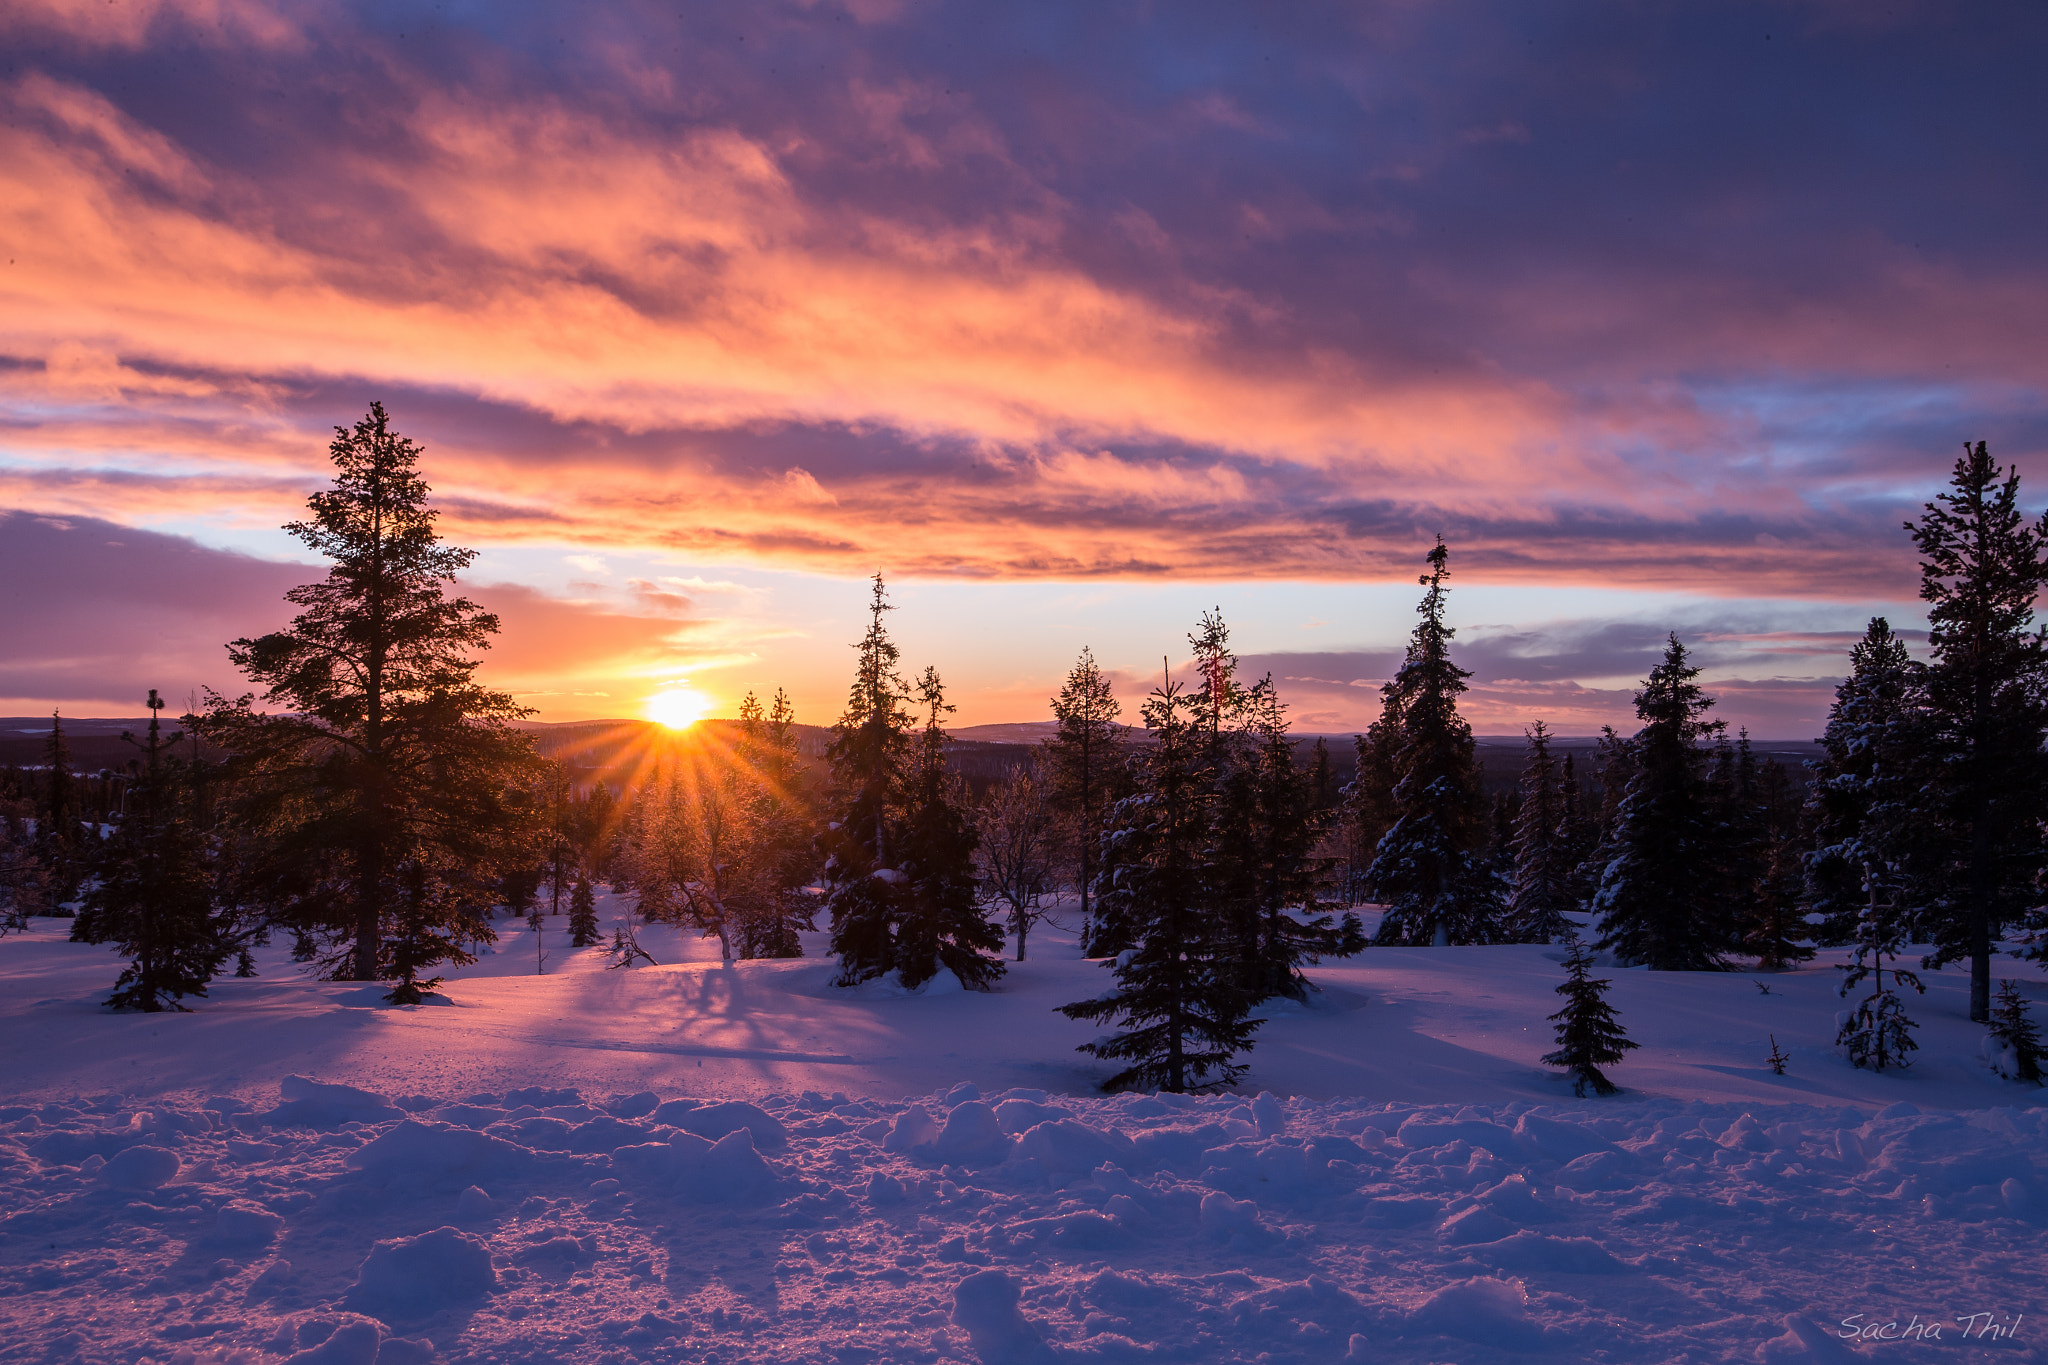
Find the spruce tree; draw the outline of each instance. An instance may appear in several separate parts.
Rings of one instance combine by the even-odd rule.
[[[1627,963],[1646,963],[1654,970],[1711,970],[1724,966],[1723,955],[1738,947],[1737,925],[1730,911],[1722,818],[1704,769],[1707,757],[1699,742],[1723,729],[1721,722],[1704,719],[1713,702],[1694,681],[1699,673],[1674,633],[1661,663],[1652,671],[1634,701],[1644,725],[1629,744],[1634,770],[1621,799],[1610,844],[1611,859],[1603,870],[1592,908],[1600,920],[1602,936],[1597,945]]]
[[[894,957],[903,986],[915,990],[942,970],[951,970],[965,988],[987,990],[1004,974],[1002,931],[987,917],[979,900],[974,858],[978,836],[964,811],[964,793],[947,772],[942,717],[951,711],[937,670],[928,666],[915,684],[917,702],[925,710],[925,724],[916,744],[905,783],[900,863],[905,879],[897,887],[900,896]]]
[[[230,659],[280,711],[258,712],[251,694],[231,701],[209,692],[201,733],[233,757],[227,776],[239,796],[231,812],[246,845],[246,898],[319,941],[332,974],[356,980],[394,979],[393,1002],[414,1003],[435,983],[418,974],[433,965],[474,961],[469,945],[491,939],[490,913],[500,875],[535,862],[536,817],[528,794],[539,767],[530,743],[511,723],[528,711],[474,682],[475,657],[499,628],[496,617],[445,590],[475,554],[441,542],[418,465],[421,448],[393,430],[380,403],[363,420],[338,432],[330,448],[336,481],[309,499],[310,518],[285,529],[334,563],[325,579],[285,594],[301,612],[285,630],[229,645]]]
[[[744,776],[739,840],[731,873],[728,903],[737,912],[739,952],[742,957],[800,957],[803,951],[798,931],[813,929],[813,902],[805,889],[815,870],[814,833],[809,786],[797,748],[793,708],[786,693],[779,688],[766,715],[751,692],[741,707],[741,738],[737,753]]]
[[[1883,617],[1873,617],[1850,655],[1850,671],[1837,688],[1817,758],[1807,762],[1812,775],[1803,813],[1810,847],[1804,858],[1803,902],[1808,912],[1821,916],[1817,937],[1828,945],[1852,942],[1867,903],[1865,868],[1896,869],[1891,895],[1903,903],[1909,932],[1928,898],[1913,886],[1909,870],[1918,862],[1927,735],[1920,701],[1925,673]]]
[[[1927,505],[1918,524],[1907,524],[1922,559],[1921,597],[1929,603],[1931,664],[1925,675],[1924,704],[1929,736],[1924,825],[1939,853],[1925,883],[1932,896],[1934,951],[1925,961],[1932,969],[1960,959],[1971,963],[1970,1018],[1989,1021],[1993,941],[2038,901],[2038,885],[2048,865],[2040,830],[2048,815],[2048,756],[2041,741],[2048,728],[2048,631],[2032,629],[2034,601],[2048,580],[2048,518],[2030,524],[2019,509],[2019,474],[2001,470],[1979,441],[1956,462],[1949,490]]]
[[[1480,788],[1471,729],[1456,708],[1470,673],[1450,662],[1449,645],[1455,633],[1445,620],[1448,549],[1440,539],[1427,558],[1431,571],[1418,580],[1427,589],[1402,669],[1383,691],[1400,726],[1392,753],[1394,822],[1379,842],[1368,878],[1371,889],[1388,905],[1375,941],[1387,944],[1493,943],[1502,935],[1499,888],[1482,858],[1489,831],[1488,809]]]
[[[602,939],[595,907],[594,892],[588,874],[578,873],[572,893],[569,924],[572,946],[580,948],[599,945]]]
[[[2028,1012],[2028,1004],[2012,980],[2001,981],[1997,998],[1998,1002],[1988,1026],[1988,1032],[1998,1054],[1995,1064],[2000,1073],[2013,1080],[2040,1085],[2045,1081],[2041,1064],[2044,1055],[2038,1031]]]
[[[1084,951],[1093,956],[1115,951],[1122,945],[1099,943],[1092,902],[1096,850],[1107,804],[1121,794],[1125,770],[1123,727],[1117,723],[1122,708],[1113,695],[1111,684],[1086,646],[1051,704],[1058,729],[1045,745],[1053,792],[1070,814],[1067,824],[1072,841],[1082,904],[1082,939]]]
[[[1626,1052],[1639,1046],[1626,1037],[1611,1006],[1605,1000],[1609,979],[1590,979],[1591,959],[1581,942],[1574,937],[1565,963],[1569,978],[1555,989],[1567,1001],[1563,1009],[1547,1017],[1556,1025],[1557,1050],[1542,1057],[1543,1064],[1566,1070],[1574,1078],[1574,1094],[1583,1098],[1589,1084],[1599,1096],[1613,1095],[1618,1089],[1599,1068],[1621,1062]]]
[[[158,715],[164,704],[153,688],[146,701],[151,714],[145,740],[123,735],[142,750],[142,769],[129,791],[129,808],[108,839],[96,840],[90,861],[94,880],[71,932],[73,942],[114,944],[127,963],[107,1004],[113,1008],[155,1012],[185,1008],[177,1002],[186,995],[202,997],[229,951],[215,931],[213,890],[205,841],[192,824],[179,787],[179,766],[167,751],[183,735],[162,736]]]
[[[1914,973],[1893,966],[1893,986],[1885,985],[1886,959],[1897,959],[1903,947],[1898,906],[1883,899],[1882,880],[1873,869],[1866,882],[1867,901],[1851,963],[1838,967],[1845,973],[1839,993],[1844,998],[1867,978],[1872,981],[1873,990],[1841,1024],[1836,1042],[1848,1050],[1853,1065],[1883,1071],[1888,1065],[1909,1066],[1906,1054],[1918,1049],[1911,1032],[1916,1024],[1905,1014],[1904,1004],[1895,987],[1904,986],[1923,994],[1925,988]]]
[[[44,769],[36,844],[40,862],[48,869],[54,890],[53,900],[61,905],[77,895],[83,875],[86,849],[81,823],[84,817],[78,778],[71,770],[70,753],[58,712],[53,709],[51,729],[44,748]]]
[[[1565,801],[1551,747],[1552,736],[1540,719],[1526,729],[1527,760],[1522,779],[1522,794],[1512,833],[1512,890],[1508,905],[1510,932],[1515,941],[1527,943],[1558,943],[1575,931],[1565,912],[1573,907],[1568,886],[1573,865],[1567,843]]]
[[[1269,676],[1246,691],[1242,710],[1247,738],[1221,782],[1207,863],[1218,872],[1211,893],[1220,895],[1236,922],[1241,986],[1255,1002],[1280,995],[1305,1000],[1310,987],[1301,969],[1324,958],[1354,955],[1367,945],[1363,929],[1355,914],[1316,914],[1316,893],[1329,877],[1329,860],[1317,852],[1333,813],[1318,805],[1314,773],[1304,773],[1296,762],[1285,709]]]
[[[1117,985],[1102,997],[1059,1007],[1070,1019],[1114,1020],[1123,1030],[1076,1049],[1101,1059],[1131,1063],[1107,1082],[1108,1088],[1155,1087],[1177,1093],[1201,1086],[1233,1084],[1248,1068],[1232,1059],[1249,1048],[1258,1021],[1247,1018],[1251,999],[1240,983],[1237,945],[1203,875],[1204,854],[1212,831],[1217,779],[1208,762],[1214,747],[1197,722],[1196,707],[1169,674],[1146,701],[1142,714],[1152,741],[1134,757],[1136,791],[1115,805],[1103,837],[1100,883],[1103,915],[1123,928],[1130,944],[1110,965]]]
[[[1560,808],[1559,842],[1566,871],[1564,895],[1572,909],[1584,909],[1597,886],[1597,869],[1591,861],[1599,838],[1599,824],[1577,768],[1575,753],[1567,750],[1563,757],[1559,782]]]
[[[893,813],[901,808],[903,779],[908,757],[910,716],[904,707],[910,692],[897,669],[900,654],[884,626],[884,613],[894,609],[887,601],[882,575],[874,576],[868,630],[857,647],[858,661],[847,704],[827,752],[833,776],[835,817],[819,840],[827,856],[825,909],[831,921],[831,948],[841,961],[838,983],[847,986],[883,975],[896,967],[894,925],[901,900],[895,889],[903,879],[892,837]]]

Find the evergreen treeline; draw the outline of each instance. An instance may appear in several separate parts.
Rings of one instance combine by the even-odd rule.
[[[78,941],[115,944],[127,963],[110,1005],[176,1009],[228,966],[253,973],[252,949],[285,932],[299,960],[333,978],[388,982],[393,1002],[414,1002],[492,941],[499,913],[561,921],[574,948],[602,942],[597,883],[631,896],[638,917],[716,936],[724,959],[801,956],[804,931],[827,927],[842,986],[885,978],[913,991],[945,972],[978,991],[1001,982],[1006,928],[1021,962],[1032,925],[1063,913],[1115,984],[1062,1012],[1112,1028],[1082,1050],[1123,1065],[1110,1084],[1186,1088],[1234,1081],[1253,1042],[1259,1001],[1311,992],[1305,967],[1367,946],[1355,905],[1379,906],[1376,944],[1569,943],[1572,967],[1555,1062],[1598,1091],[1625,1047],[1579,933],[1617,963],[1661,970],[1785,969],[1825,946],[1854,945],[1840,1042],[1859,1065],[1904,1065],[1914,1045],[1901,991],[1920,983],[1897,963],[1909,943],[1928,945],[1922,968],[1969,963],[1972,1009],[2032,1079],[2036,1042],[2016,1002],[1992,1014],[1990,956],[2009,930],[2048,930],[2038,891],[2048,867],[2048,635],[2032,618],[2048,573],[2048,524],[2020,514],[2017,476],[1972,444],[1911,532],[1932,624],[1924,661],[1879,617],[1856,645],[1804,783],[1720,722],[1676,633],[1636,694],[1634,733],[1603,732],[1585,772],[1543,721],[1529,725],[1519,790],[1488,798],[1460,701],[1470,674],[1455,663],[1447,545],[1428,551],[1416,626],[1341,793],[1320,741],[1303,761],[1272,679],[1243,680],[1220,612],[1205,613],[1190,636],[1190,682],[1166,674],[1130,728],[1094,655],[1084,649],[1051,706],[1058,729],[1028,763],[974,789],[948,763],[946,688],[935,668],[905,677],[878,573],[847,699],[820,765],[801,745],[788,696],[749,697],[719,740],[670,745],[623,794],[541,758],[515,722],[527,712],[473,678],[498,621],[451,588],[473,554],[441,542],[414,445],[376,407],[332,442],[335,479],[287,529],[331,563],[325,578],[287,594],[299,613],[286,629],[228,647],[259,693],[207,697],[167,735],[158,698],[125,772],[76,773],[59,716],[37,767],[0,769],[0,934],[70,906]],[[619,964],[651,960],[626,920],[611,935]]]

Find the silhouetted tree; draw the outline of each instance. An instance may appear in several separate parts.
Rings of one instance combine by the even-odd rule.
[[[1648,964],[1653,970],[1698,970],[1720,968],[1723,954],[1736,948],[1736,928],[1727,903],[1726,842],[1717,805],[1704,769],[1708,757],[1700,742],[1724,727],[1703,717],[1713,702],[1694,681],[1699,672],[1673,633],[1662,662],[1653,669],[1634,702],[1644,725],[1629,744],[1635,769],[1619,804],[1609,860],[1592,904],[1603,929],[1599,945],[1626,962]]]
[[[2040,831],[2048,815],[2048,757],[2041,742],[2048,729],[2048,633],[2032,628],[2034,603],[2048,576],[2048,519],[2030,525],[2018,506],[2019,474],[2001,470],[1978,441],[1956,462],[1949,490],[1927,505],[1918,524],[1907,524],[1922,559],[1921,597],[1929,603],[1931,663],[1925,674],[1924,698],[1929,746],[1923,827],[1939,850],[1937,867],[1924,883],[1932,894],[1934,951],[1925,962],[1931,968],[1967,958],[1971,969],[1970,1018],[1982,1023],[1990,1019],[1992,941],[2038,901],[2038,885],[2048,864]]]
[[[579,874],[572,890],[569,927],[572,945],[579,948],[594,946],[603,941],[596,913],[593,887],[587,874]]]
[[[1329,861],[1316,852],[1333,814],[1318,805],[1314,777],[1297,766],[1284,707],[1269,676],[1243,693],[1244,742],[1230,750],[1231,766],[1221,775],[1207,862],[1215,879],[1209,894],[1235,922],[1241,986],[1255,1002],[1279,995],[1305,1000],[1310,987],[1301,969],[1326,957],[1352,956],[1367,945],[1362,926],[1355,914],[1315,914],[1316,891],[1328,878]]]
[[[1085,951],[1093,955],[1113,949],[1113,945],[1098,945],[1092,903],[1096,851],[1106,807],[1126,787],[1123,727],[1117,723],[1122,709],[1113,694],[1110,680],[1101,670],[1086,646],[1051,706],[1059,729],[1045,745],[1052,791],[1070,814],[1066,827],[1073,844],[1082,904],[1082,939]]]
[[[362,981],[395,977],[394,1002],[415,1002],[432,983],[417,976],[424,967],[473,961],[468,944],[493,938],[488,916],[502,872],[533,861],[535,754],[511,722],[526,713],[506,695],[476,685],[474,652],[487,647],[499,622],[475,604],[444,592],[474,553],[441,543],[417,466],[420,447],[393,431],[380,404],[352,429],[336,428],[334,486],[310,497],[311,519],[286,526],[299,541],[334,561],[326,579],[286,594],[302,611],[284,631],[230,645],[230,658],[282,711],[259,713],[250,694],[233,701],[208,693],[201,731],[234,758],[228,774],[239,796],[233,812],[249,849],[244,894],[328,946],[333,973]]]
[[[1394,823],[1380,840],[1368,878],[1372,891],[1388,905],[1375,941],[1383,943],[1487,943],[1499,938],[1501,908],[1498,884],[1482,857],[1489,831],[1488,810],[1479,785],[1471,729],[1456,708],[1470,673],[1450,662],[1448,649],[1455,632],[1445,621],[1448,549],[1440,539],[1426,559],[1432,570],[1418,580],[1428,590],[1417,609],[1422,618],[1413,632],[1402,669],[1383,691],[1389,702],[1382,713],[1398,715],[1400,727],[1392,748]]]
[[[1101,911],[1129,946],[1110,965],[1118,984],[1104,996],[1060,1007],[1069,1018],[1118,1022],[1123,1031],[1080,1046],[1077,1050],[1105,1060],[1131,1063],[1107,1082],[1108,1088],[1155,1087],[1177,1093],[1199,1086],[1233,1084],[1248,1068],[1231,1060],[1249,1047],[1258,1021],[1248,1018],[1250,996],[1240,985],[1237,946],[1226,919],[1211,902],[1203,868],[1216,798],[1216,775],[1208,764],[1213,745],[1197,722],[1196,706],[1169,675],[1142,708],[1151,741],[1135,755],[1136,791],[1114,806],[1101,849]]]
[[[896,668],[900,654],[884,626],[884,613],[891,609],[880,573],[874,576],[868,629],[859,645],[855,678],[828,752],[834,784],[834,819],[820,839],[827,881],[825,904],[832,926],[831,948],[840,958],[839,984],[850,985],[885,974],[896,967],[894,925],[900,902],[893,889],[903,877],[891,839],[892,812],[900,809],[911,719],[904,706],[910,692]]]
[[[1518,942],[1549,943],[1560,941],[1575,931],[1565,912],[1572,907],[1568,885],[1572,866],[1565,830],[1565,799],[1550,746],[1552,737],[1540,719],[1526,729],[1527,759],[1521,783],[1522,793],[1512,835],[1512,891],[1507,910],[1512,936]]]
[[[230,951],[215,931],[213,890],[205,841],[192,824],[179,787],[178,765],[166,752],[182,735],[162,736],[158,715],[164,704],[153,688],[147,696],[150,719],[145,739],[139,743],[143,766],[130,790],[129,809],[108,838],[95,840],[90,859],[93,882],[71,932],[73,942],[114,944],[127,963],[108,1006],[152,1012],[185,1008],[178,1003],[185,996],[201,996]]]
[[[1047,789],[1027,766],[1017,765],[992,787],[974,810],[977,871],[988,898],[1001,908],[1015,942],[1016,961],[1026,960],[1028,934],[1033,925],[1046,915],[1045,896],[1052,880],[1060,824],[1052,808]]]
[[[967,988],[987,990],[1004,974],[1001,931],[988,918],[978,897],[974,858],[978,837],[965,812],[965,792],[946,770],[942,718],[951,711],[937,670],[928,666],[915,684],[917,702],[925,712],[925,724],[916,744],[907,776],[901,837],[903,881],[895,885],[901,901],[894,956],[901,983],[914,990],[942,970],[950,970]]]

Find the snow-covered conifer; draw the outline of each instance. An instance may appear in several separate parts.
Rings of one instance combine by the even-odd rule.
[[[1456,710],[1470,673],[1450,662],[1449,645],[1455,633],[1445,620],[1448,549],[1440,539],[1427,558],[1431,571],[1418,580],[1426,589],[1401,671],[1382,689],[1401,725],[1392,750],[1394,823],[1380,839],[1367,878],[1372,892],[1388,905],[1375,941],[1383,943],[1446,944],[1495,942],[1502,934],[1499,884],[1482,856],[1489,832],[1487,807],[1480,789],[1470,726]]]
[[[1583,1098],[1589,1085],[1601,1096],[1614,1094],[1618,1089],[1599,1068],[1617,1063],[1638,1044],[1627,1038],[1605,996],[1609,980],[1590,978],[1592,959],[1581,941],[1573,938],[1565,964],[1569,978],[1555,989],[1567,1001],[1562,1009],[1548,1017],[1556,1026],[1557,1049],[1541,1058],[1543,1064],[1566,1070],[1574,1078],[1574,1093]]]
[[[1130,1063],[1107,1082],[1109,1089],[1154,1086],[1174,1092],[1232,1083],[1248,1069],[1231,1059],[1251,1046],[1250,996],[1240,983],[1238,949],[1229,919],[1215,906],[1203,868],[1218,788],[1208,761],[1214,747],[1196,724],[1195,707],[1169,674],[1144,704],[1144,720],[1152,740],[1133,757],[1137,790],[1114,806],[1101,847],[1101,909],[1131,944],[1112,963],[1117,985],[1101,997],[1060,1007],[1069,1018],[1114,1021],[1123,1028],[1077,1049],[1101,1059]]]
[[[1891,891],[1911,925],[1927,898],[1913,886],[1910,874],[1919,837],[1916,815],[1924,795],[1925,721],[1919,704],[1925,673],[1883,617],[1874,617],[1850,654],[1850,672],[1837,687],[1817,758],[1807,761],[1812,777],[1803,812],[1812,845],[1803,860],[1803,901],[1808,911],[1821,917],[1817,932],[1822,943],[1838,944],[1852,941],[1867,904],[1865,867],[1896,868]]]
[[[1736,925],[1728,907],[1725,844],[1720,814],[1704,769],[1708,756],[1699,741],[1721,730],[1723,723],[1703,718],[1713,702],[1694,681],[1699,671],[1673,633],[1662,662],[1652,670],[1634,701],[1643,726],[1627,745],[1633,769],[1616,811],[1607,862],[1591,906],[1602,927],[1599,948],[1612,950],[1620,961],[1647,964],[1656,971],[1717,969],[1738,943]]]
[[[2028,1003],[2011,980],[2001,981],[1995,1008],[1988,1026],[1989,1041],[1994,1045],[1994,1065],[2000,1073],[2014,1080],[2038,1085],[2044,1082],[2044,1076],[2041,1064],[2044,1054],[2038,1029],[2029,1014]]]
[[[1866,874],[1866,905],[1851,963],[1839,967],[1845,973],[1839,992],[1844,998],[1867,978],[1874,988],[1842,1022],[1836,1042],[1847,1050],[1854,1065],[1880,1071],[1891,1065],[1908,1066],[1907,1054],[1918,1049],[1911,1033],[1916,1024],[1905,1013],[1904,1002],[1895,988],[1903,985],[1923,994],[1925,989],[1913,972],[1892,966],[1893,985],[1885,984],[1886,959],[1897,959],[1903,948],[1898,907],[1884,898],[1882,881],[1875,868]]]

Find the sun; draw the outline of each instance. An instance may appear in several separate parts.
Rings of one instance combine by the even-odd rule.
[[[688,686],[675,686],[649,696],[644,703],[644,711],[649,719],[670,729],[679,730],[686,729],[705,716],[712,705],[710,698]]]

